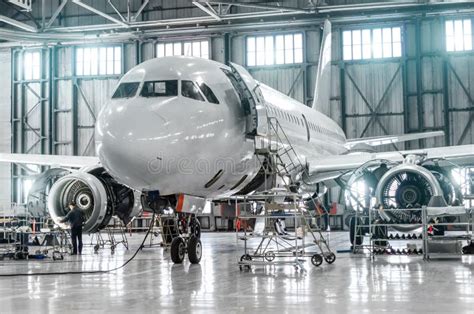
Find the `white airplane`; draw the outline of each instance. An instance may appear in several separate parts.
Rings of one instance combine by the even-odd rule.
[[[210,60],[180,56],[153,59],[136,66],[123,76],[109,101],[98,117],[96,128],[96,145],[97,157],[32,155],[28,154],[0,154],[0,162],[48,166],[52,167],[37,180],[43,186],[50,186],[48,198],[48,210],[57,224],[66,227],[58,220],[67,213],[67,204],[74,200],[87,216],[83,232],[94,232],[106,226],[113,214],[117,215],[126,222],[140,211],[141,204],[156,209],[172,206],[179,211],[191,211],[208,199],[220,199],[241,194],[248,194],[260,189],[266,180],[258,152],[271,144],[294,153],[281,158],[288,165],[293,158],[295,167],[287,169],[295,188],[309,195],[324,192],[327,183],[347,173],[370,175],[376,178],[373,190],[379,202],[385,205],[404,208],[408,205],[425,204],[431,195],[443,195],[450,205],[459,199],[459,190],[444,168],[453,164],[464,165],[474,163],[474,145],[444,147],[397,152],[366,152],[369,147],[442,135],[442,132],[434,132],[347,140],[339,125],[316,109],[329,103],[331,44],[331,27],[328,20],[325,25],[313,106],[309,107],[257,81],[241,66],[234,64],[226,65]],[[194,252],[190,262],[198,263],[200,259],[200,240],[192,243],[179,242],[182,253],[186,245]],[[276,137],[275,127],[279,127],[284,136]]]

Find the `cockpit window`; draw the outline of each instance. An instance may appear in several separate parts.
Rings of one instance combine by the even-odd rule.
[[[201,94],[200,95],[199,88],[191,81],[183,80],[182,83],[182,95],[185,97],[201,101],[205,101]]]
[[[210,103],[219,104],[219,102],[217,98],[211,89],[204,83],[198,83],[199,86],[201,90],[207,99]]]
[[[136,93],[140,83],[136,82],[131,82],[127,83],[122,83],[120,84],[115,92],[112,97],[113,99],[124,98],[129,98],[134,97]]]
[[[167,80],[165,81],[149,81],[145,82],[140,95],[144,97],[168,97],[177,96],[178,92],[178,80]]]

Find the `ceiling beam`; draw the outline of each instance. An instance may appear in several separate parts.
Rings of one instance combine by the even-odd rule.
[[[85,3],[84,3],[80,0],[72,0],[72,2],[84,8],[85,9],[90,11],[98,15],[103,17],[108,20],[114,22],[114,23],[123,27],[128,28],[129,26],[128,24],[111,16],[110,15],[99,10]]]
[[[222,19],[212,8],[209,3],[205,3],[209,6],[207,7],[204,6],[204,5],[197,1],[193,1],[192,3],[197,7],[212,17],[217,21],[222,21]]]
[[[35,33],[39,30],[36,27],[29,25],[19,21],[13,19],[3,15],[0,15],[0,22],[4,22],[5,23],[16,27],[29,32]]]
[[[45,26],[46,29],[51,27],[52,25],[55,21],[64,8],[66,4],[67,4],[69,0],[62,0],[60,4],[51,17],[48,22]]]

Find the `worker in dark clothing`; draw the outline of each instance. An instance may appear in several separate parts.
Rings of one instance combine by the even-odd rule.
[[[71,238],[73,249],[72,255],[82,254],[82,249],[83,245],[82,238],[82,228],[84,221],[84,216],[82,211],[77,207],[73,202],[68,206],[70,210],[68,214],[60,221],[64,223],[69,222],[71,229]]]

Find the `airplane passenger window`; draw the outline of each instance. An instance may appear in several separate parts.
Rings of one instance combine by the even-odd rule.
[[[201,94],[200,93],[198,87],[191,81],[183,80],[182,83],[182,89],[181,94],[185,97],[193,99],[200,101],[205,101]]]
[[[168,97],[177,96],[178,84],[178,80],[168,80],[166,81],[149,81],[145,82],[140,95],[143,97]]]
[[[201,90],[207,99],[210,103],[219,104],[219,102],[217,98],[211,89],[204,83],[198,83],[199,86]]]
[[[136,93],[140,83],[136,82],[133,82],[129,83],[122,83],[120,84],[115,92],[112,97],[113,99],[124,98],[129,98],[134,97]]]

